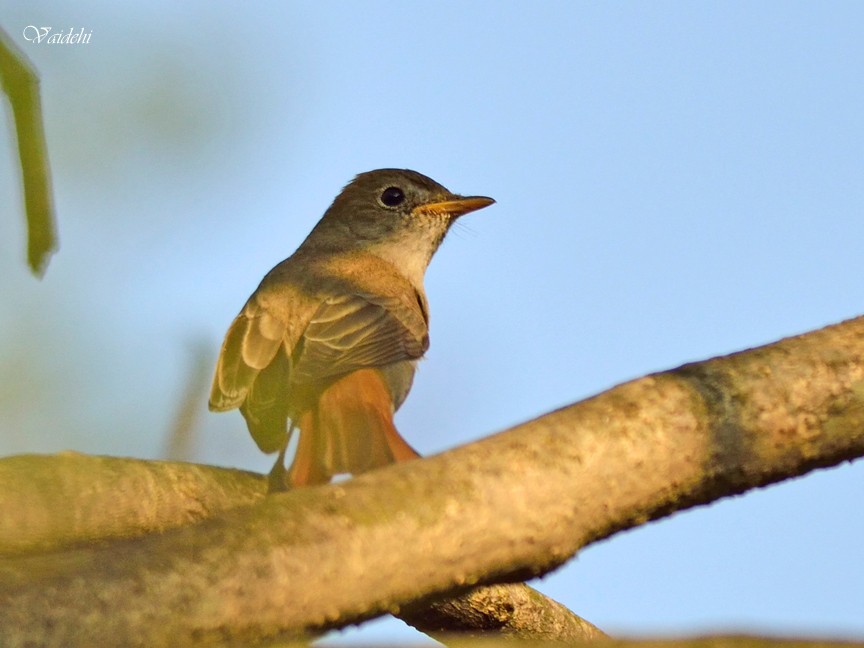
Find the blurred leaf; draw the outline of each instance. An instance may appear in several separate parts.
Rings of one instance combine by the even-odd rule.
[[[207,398],[213,362],[211,345],[198,340],[190,350],[190,365],[183,392],[180,397],[177,409],[169,431],[165,456],[171,460],[188,460],[192,454],[196,431],[200,423],[204,404]]]
[[[28,235],[28,264],[35,275],[40,276],[44,273],[51,255],[58,247],[56,234],[50,172],[42,118],[38,76],[33,67],[4,30],[0,27],[0,83],[11,104],[15,124],[23,182]]]

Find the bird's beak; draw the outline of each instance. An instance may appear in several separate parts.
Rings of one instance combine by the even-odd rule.
[[[469,212],[484,208],[494,203],[494,199],[482,196],[472,196],[468,197],[456,196],[450,196],[449,199],[425,204],[415,207],[412,211],[412,215],[444,215],[455,218]]]

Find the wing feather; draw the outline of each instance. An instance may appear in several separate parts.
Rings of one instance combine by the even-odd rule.
[[[243,403],[253,384],[261,371],[271,364],[283,341],[286,327],[280,320],[261,306],[254,295],[234,320],[228,331],[224,340],[217,365],[210,397],[210,408],[215,411],[222,411],[236,408]]]
[[[395,297],[384,297],[365,294],[332,296],[321,304],[307,326],[296,351],[292,369],[292,382],[309,382],[325,380],[360,368],[384,366],[395,362],[420,358],[428,347],[428,328],[423,313],[411,303]]]

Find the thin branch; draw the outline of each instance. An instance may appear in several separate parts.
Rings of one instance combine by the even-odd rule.
[[[763,637],[739,635],[679,639],[627,640],[603,640],[592,643],[592,648],[859,648],[864,646],[864,642],[815,640]],[[501,641],[491,638],[472,638],[466,639],[456,638],[448,643],[449,648],[499,648]],[[521,640],[515,643],[508,644],[508,648],[550,648],[550,646],[572,646],[572,643],[552,643],[541,640]]]
[[[608,637],[600,629],[576,615],[567,608],[524,584],[499,584],[476,587],[461,595],[429,602],[414,603],[398,612],[398,617],[418,630],[450,646],[456,636],[461,644],[466,638],[490,636],[509,639],[554,641],[572,643]]]
[[[459,595],[476,585],[518,581],[553,570],[586,544],[663,515],[864,455],[864,319],[857,319],[776,344],[642,378],[484,440],[426,459],[389,467],[340,484],[295,490],[164,534],[73,551],[0,561],[0,644],[45,646],[122,645],[175,646],[214,643],[244,645],[261,640],[295,637],[356,622],[437,597]]]

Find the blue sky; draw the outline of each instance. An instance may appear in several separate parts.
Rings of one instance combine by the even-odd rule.
[[[396,423],[419,450],[429,454],[475,439],[639,375],[773,341],[857,315],[863,310],[864,164],[864,6],[858,3],[304,2],[75,3],[2,0],[3,25],[40,70],[62,246],[41,283],[25,274],[18,185],[8,128],[0,130],[0,192],[3,234],[0,238],[0,361],[8,388],[0,399],[0,453],[76,451],[159,458],[195,345],[216,349],[231,319],[268,268],[292,252],[344,184],[357,172],[387,166],[415,168],[460,193],[493,195],[497,205],[466,217],[441,248],[427,273],[433,344]],[[537,586],[609,632],[633,634],[754,631],[864,637],[864,566],[860,553],[862,465],[860,461],[651,524],[589,548]],[[271,460],[257,452],[238,414],[203,415],[193,460],[265,471]],[[93,30],[88,45],[52,46],[25,42],[20,33],[29,24]],[[334,642],[420,638],[392,619],[330,638]]]

